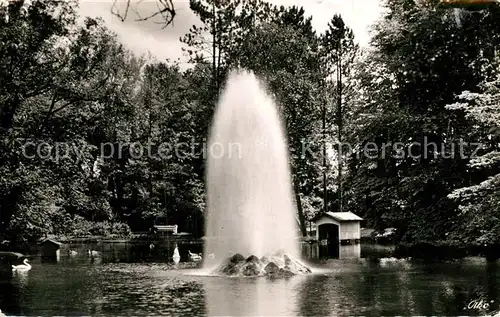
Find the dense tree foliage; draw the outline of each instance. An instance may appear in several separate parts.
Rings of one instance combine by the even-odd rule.
[[[306,235],[307,220],[324,211],[351,211],[364,217],[373,228],[397,227],[399,241],[412,243],[441,241],[472,244],[494,244],[500,242],[498,205],[499,73],[500,10],[497,5],[474,11],[439,7],[437,0],[386,0],[387,11],[374,27],[371,48],[359,50],[352,31],[338,14],[333,16],[324,34],[317,34],[303,8],[274,6],[262,0],[234,1],[190,0],[190,8],[202,21],[180,39],[193,68],[181,71],[178,65],[135,55],[123,47],[101,19],[89,18],[79,24],[75,1],[0,1],[0,237],[19,245],[47,234],[88,235],[126,234],[150,229],[153,224],[179,224],[180,230],[203,236],[205,143],[218,95],[228,71],[235,66],[250,69],[265,79],[280,108],[287,133],[300,228]],[[483,145],[476,155],[476,144]]]
[[[376,227],[392,226],[399,229],[399,238],[408,242],[434,242],[447,239],[449,234],[458,230],[458,208],[447,196],[456,188],[467,185],[471,180],[468,174],[468,163],[476,143],[481,142],[484,131],[478,131],[476,126],[467,119],[462,112],[451,112],[445,108],[464,90],[477,91],[494,56],[494,51],[498,44],[498,6],[478,11],[452,10],[439,7],[437,1],[387,0],[387,14],[376,24],[372,50],[366,55],[359,72],[360,98],[355,136],[361,150],[370,141],[378,146],[371,151],[371,155],[353,155],[350,165],[350,189],[353,195],[352,210],[362,210],[365,216]]]
[[[464,111],[477,125],[478,130],[481,131],[481,148],[475,156],[471,158],[469,165],[470,169],[467,174],[475,181],[468,186],[454,190],[448,197],[459,203],[459,229],[451,234],[450,239],[456,240],[460,243],[482,245],[492,245],[500,243],[500,198],[499,194],[500,166],[499,146],[500,128],[500,78],[499,51],[497,51],[495,61],[487,66],[492,68],[492,74],[484,78],[477,92],[465,91],[459,95],[459,101],[446,107],[453,111]]]

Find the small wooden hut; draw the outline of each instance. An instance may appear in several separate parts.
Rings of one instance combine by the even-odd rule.
[[[42,260],[47,261],[57,261],[57,263],[60,259],[60,251],[62,243],[59,242],[52,239],[44,239],[40,244],[40,248]]]
[[[319,255],[323,257],[343,259],[350,258],[360,258],[361,254],[360,241],[361,234],[360,229],[360,223],[363,219],[351,212],[327,212],[321,214],[313,220],[317,227],[316,236],[319,246]]]

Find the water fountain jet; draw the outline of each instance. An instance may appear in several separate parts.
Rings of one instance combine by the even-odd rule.
[[[251,72],[239,71],[230,73],[226,86],[216,110],[209,139],[206,175],[207,207],[205,254],[216,254],[215,258],[205,262],[204,267],[216,274],[253,276],[258,275],[271,275],[279,273],[283,275],[306,273],[312,272],[297,260],[300,256],[296,218],[296,208],[293,196],[287,146],[278,110],[273,100],[266,91],[261,81]]]

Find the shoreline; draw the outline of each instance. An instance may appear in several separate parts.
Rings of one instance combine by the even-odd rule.
[[[500,259],[500,245],[481,246],[475,245],[452,245],[448,243],[439,242],[431,243],[402,243],[398,244],[390,243],[377,243],[368,239],[361,239],[361,258],[369,258],[373,259],[382,258],[406,258],[435,261],[451,261],[471,257],[477,257],[484,258],[488,261],[495,261]],[[200,238],[196,238],[183,235],[178,236],[174,235],[165,236],[141,234],[134,234],[128,237],[108,236],[68,237],[49,237],[45,239],[41,239],[36,243],[32,243],[27,249],[20,247],[11,246],[0,251],[28,252],[40,249],[40,244],[42,241],[49,240],[55,241],[61,244],[61,249],[65,249],[72,245],[83,244],[93,245],[108,244],[125,244],[140,245],[153,244],[157,247],[165,247],[169,248],[176,244],[191,245],[203,245],[206,239]],[[300,244],[307,249],[305,254],[312,254],[316,252],[312,251],[316,245],[316,241],[300,238]]]

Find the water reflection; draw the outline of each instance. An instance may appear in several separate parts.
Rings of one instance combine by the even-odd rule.
[[[171,265],[163,263],[108,263],[103,253],[103,264],[91,263],[89,257],[64,258],[58,263],[41,263],[34,260],[32,271],[0,275],[0,309],[9,315],[81,315],[104,316],[128,315],[225,316],[289,316],[293,315],[310,316],[345,316],[360,315],[367,316],[464,315],[471,316],[485,314],[498,309],[500,271],[497,263],[466,260],[454,263],[429,264],[412,262],[385,264],[364,262],[356,263],[329,262],[323,265],[330,269],[329,273],[295,277],[285,280],[272,280],[264,278],[234,278],[191,276],[181,274],[184,270],[173,270]],[[467,309],[467,305],[474,300],[483,300],[490,303],[490,310]]]
[[[211,316],[286,316],[295,315],[294,309],[300,289],[300,285],[304,280],[304,276],[287,279],[273,280],[265,278],[247,278],[241,277],[237,278],[221,277],[208,279],[204,285],[206,300],[207,314]]]
[[[298,307],[298,314],[305,316],[328,316],[332,314],[332,309],[331,304],[337,300],[334,298],[330,299],[324,297],[331,295],[335,296],[335,294],[327,294],[325,292],[330,286],[325,283],[336,283],[337,279],[324,275],[317,275],[308,278],[302,285],[301,292],[299,296]],[[340,285],[336,284],[337,287],[333,286],[335,290]]]
[[[359,271],[349,270],[347,265],[346,270],[330,274],[313,276],[304,283],[298,313],[305,316],[322,315],[346,316],[351,315],[381,315],[385,316],[404,315],[412,316],[419,315],[466,315],[471,316],[489,313],[498,309],[498,283],[500,276],[497,263],[484,264],[470,263],[436,264],[422,264],[406,262],[388,267],[379,264],[359,266]],[[494,301],[487,310],[468,309],[466,304],[475,299],[482,299],[489,302]],[[486,276],[486,280],[482,281],[480,276]],[[482,292],[478,290],[487,290],[488,293]]]
[[[26,283],[28,280],[27,276],[30,272],[16,272],[12,274],[11,273],[8,280],[1,280],[0,285],[1,293],[5,294],[2,299],[3,304],[0,308],[5,313],[16,314],[22,314],[23,299],[23,295],[26,290]],[[3,275],[2,275],[2,277],[8,277]]]
[[[78,244],[65,245],[61,251],[61,261],[69,261],[67,260],[79,261],[83,258],[91,259],[88,253],[89,250],[97,251],[99,255],[92,258],[99,260],[93,262],[112,263],[125,263],[148,262],[172,262],[172,258],[174,250],[175,241],[157,244],[152,249],[149,243],[126,243],[122,242],[108,243]],[[188,251],[195,253],[201,253],[204,245],[197,243],[178,243],[178,248],[181,262],[189,261]],[[70,257],[68,252],[74,253]]]
[[[491,263],[487,263],[487,266],[485,274],[486,282],[486,292],[490,305],[490,309],[497,311],[500,307],[500,303],[499,301],[500,297],[499,290],[499,280],[498,278],[500,275],[498,262]]]
[[[16,284],[20,287],[24,287],[28,285],[29,271],[19,271],[15,270],[17,271],[13,271],[12,278],[13,276],[13,283]]]

